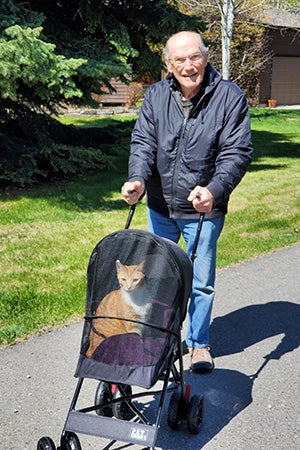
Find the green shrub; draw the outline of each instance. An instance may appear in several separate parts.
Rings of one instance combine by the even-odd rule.
[[[27,115],[10,119],[0,125],[0,133],[2,144],[0,159],[0,182],[1,186],[14,185],[24,186],[53,179],[61,179],[71,175],[86,173],[94,170],[107,168],[111,165],[113,157],[116,153],[113,147],[124,135],[128,138],[132,128],[127,124],[121,122],[113,126],[105,128],[90,127],[85,129],[71,125],[63,125],[53,118],[27,110]]]

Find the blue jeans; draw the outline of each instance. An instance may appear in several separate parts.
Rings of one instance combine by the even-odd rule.
[[[209,346],[209,331],[213,301],[215,294],[214,286],[215,282],[217,241],[223,228],[225,217],[223,216],[215,219],[204,220],[197,249],[197,256],[194,261],[193,274],[193,281],[188,310],[188,329],[186,339],[187,346],[197,348]],[[198,224],[198,219],[175,219],[168,218],[148,208],[148,225],[149,231],[159,236],[167,238],[178,244],[181,235],[185,239],[187,253],[191,258]]]

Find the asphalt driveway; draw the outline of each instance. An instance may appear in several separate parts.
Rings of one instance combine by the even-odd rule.
[[[300,312],[300,243],[235,266],[218,271],[216,286],[217,290],[211,330],[212,346],[216,367],[212,374],[200,375],[190,373],[188,355],[184,355],[185,381],[192,384],[192,392],[201,392],[205,398],[205,411],[203,423],[199,434],[195,436],[189,434],[185,426],[177,432],[168,429],[166,414],[164,414],[158,436],[156,448],[164,450],[198,450],[202,448],[209,450],[293,450],[299,448],[300,394],[300,352],[299,348]],[[0,413],[0,450],[35,450],[39,437],[49,435],[58,446],[60,435],[77,382],[73,376],[79,354],[82,326],[80,322],[0,351],[1,408]],[[81,435],[80,439],[83,450],[141,449],[139,446]],[[97,383],[92,380],[82,395],[93,398]],[[157,403],[155,398],[149,398],[146,406],[149,412],[154,414]]]

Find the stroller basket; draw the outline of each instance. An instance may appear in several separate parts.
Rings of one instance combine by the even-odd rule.
[[[191,286],[192,274],[192,265],[190,260],[182,249],[172,242],[142,230],[127,229],[110,234],[98,243],[91,255],[88,267],[88,277],[86,303],[86,314],[79,359],[75,373],[76,377],[94,378],[110,382],[134,385],[146,388],[153,386],[166,366],[166,362],[178,338],[181,326],[186,314],[186,308]],[[133,268],[142,265],[138,275],[144,278],[142,292],[134,298],[139,302],[134,315],[132,308],[121,299],[120,288],[117,272],[116,261],[122,266]],[[107,308],[100,308],[101,302],[114,291],[113,298]],[[131,278],[135,277],[134,272]]]

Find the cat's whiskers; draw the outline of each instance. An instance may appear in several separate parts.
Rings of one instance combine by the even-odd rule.
[[[150,299],[148,295],[145,295],[146,291],[143,287],[139,287],[141,288],[137,288],[133,291],[129,292],[123,289],[123,294],[125,299],[128,304],[130,304],[139,315],[144,315],[145,313],[145,308],[147,305]]]

